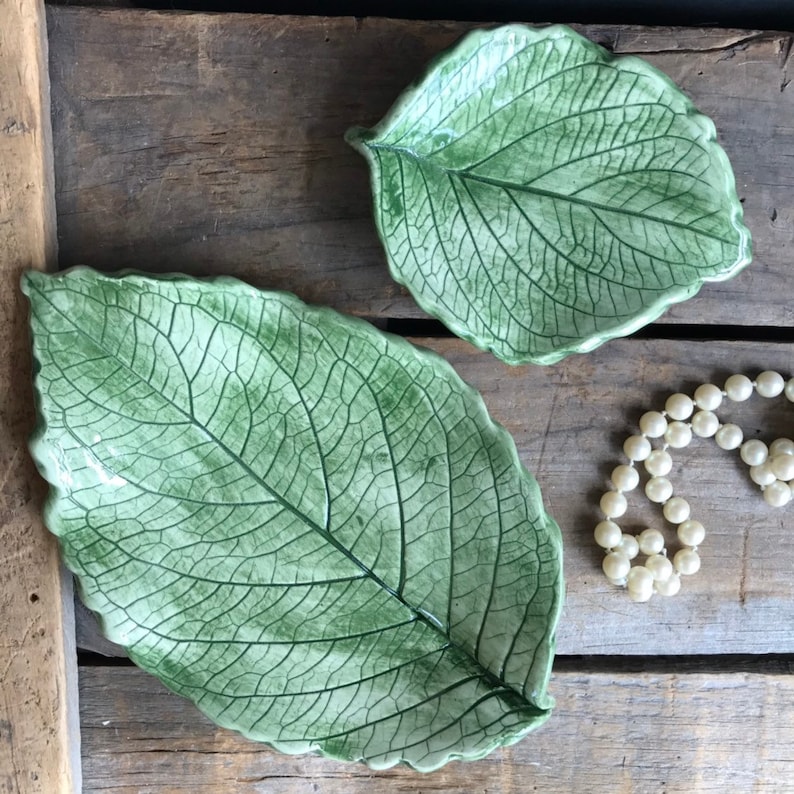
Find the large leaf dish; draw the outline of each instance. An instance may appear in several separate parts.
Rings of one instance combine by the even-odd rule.
[[[729,278],[750,261],[750,244],[728,157],[716,142],[715,127],[664,74],[636,57],[616,57],[563,25],[541,29],[514,25],[471,33],[432,63],[422,79],[407,90],[375,129],[352,128],[346,137],[369,162],[376,222],[393,277],[408,288],[421,307],[463,338],[511,363],[552,363],[571,353],[587,351],[611,338],[626,334],[657,318],[666,308],[695,294],[704,282]]]
[[[81,268],[53,276],[30,272],[22,282],[30,301],[39,421],[30,448],[51,488],[44,515],[88,606],[98,614],[108,638],[126,647],[132,659],[219,723],[288,753],[313,752],[383,768],[402,761],[420,770],[432,770],[452,758],[474,759],[520,738],[547,719],[553,703],[547,691],[562,593],[560,533],[506,431],[491,420],[481,399],[441,357],[325,308],[310,308],[288,294],[261,292],[233,279],[197,281],[184,277],[106,276]]]

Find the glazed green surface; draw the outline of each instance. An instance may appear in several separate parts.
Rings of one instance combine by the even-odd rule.
[[[309,308],[291,295],[261,292],[231,279],[200,282],[183,277],[106,276],[82,268],[55,276],[28,272],[22,286],[30,301],[39,421],[30,449],[51,488],[45,516],[89,606],[99,614],[108,638],[127,647],[132,658],[219,723],[288,752],[315,751],[384,768],[401,760],[425,771],[456,757],[475,758],[519,738],[546,719],[553,703],[546,692],[562,595],[560,530],[544,510],[536,482],[521,465],[509,435],[490,419],[480,397],[440,357],[326,309]]]
[[[672,303],[691,297],[705,281],[729,278],[750,261],[750,245],[728,158],[715,141],[715,129],[666,76],[638,58],[616,57],[562,25],[540,30],[514,25],[470,34],[434,62],[420,82],[408,89],[374,130],[351,129],[346,138],[369,160],[377,224],[394,278],[408,287],[420,305],[458,334],[510,363],[553,363],[571,352],[583,352],[652,321]]]

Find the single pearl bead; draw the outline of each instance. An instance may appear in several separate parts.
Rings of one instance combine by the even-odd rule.
[[[768,449],[765,443],[757,439],[750,439],[742,444],[740,451],[740,456],[743,461],[750,466],[760,465],[766,461],[768,457]]]
[[[645,493],[649,500],[656,503],[664,503],[672,496],[673,490],[672,482],[665,477],[653,477],[645,484]]]
[[[607,554],[602,563],[602,568],[607,577],[611,580],[620,580],[627,576],[631,569],[631,565],[628,557],[621,553],[613,551]]]
[[[709,438],[713,436],[719,428],[719,419],[712,411],[706,410],[701,410],[694,414],[692,418],[692,430],[695,435],[704,438]]]
[[[750,467],[750,476],[753,481],[760,486],[766,486],[773,482],[777,479],[776,474],[772,471],[771,462],[768,461],[763,464]]]
[[[635,537],[624,532],[620,543],[615,548],[615,550],[627,557],[630,560],[636,558],[639,553],[639,544]]]
[[[790,402],[794,402],[794,378],[790,378],[786,383],[784,388],[784,392],[786,397]]]
[[[786,438],[779,438],[772,442],[769,448],[769,452],[770,456],[787,455],[794,455],[794,441]]]
[[[653,476],[665,476],[671,472],[673,465],[672,458],[668,452],[664,450],[653,450],[644,463],[646,471]]]
[[[689,519],[681,523],[677,529],[677,534],[678,538],[683,545],[690,547],[697,547],[703,542],[706,533],[705,528],[702,523],[696,520]]]
[[[627,499],[622,493],[614,491],[608,491],[601,497],[600,504],[601,510],[607,518],[615,518],[624,515],[627,509]]]
[[[649,440],[641,435],[633,435],[625,440],[623,447],[624,452],[630,461],[643,461],[650,455],[652,448]]]
[[[740,402],[746,400],[752,395],[753,389],[753,384],[751,380],[745,376],[740,374],[736,374],[729,377],[726,381],[725,386],[725,390],[729,399],[736,402]]]
[[[611,480],[617,490],[626,492],[635,489],[639,483],[639,472],[632,466],[623,464],[618,466],[612,471]]]
[[[637,538],[640,552],[646,555],[654,555],[660,553],[664,547],[664,537],[660,531],[652,528],[645,528]]]
[[[694,408],[694,402],[690,397],[684,394],[678,393],[670,396],[665,403],[665,410],[669,416],[675,420],[684,420],[690,417]]]
[[[618,545],[622,538],[622,532],[619,526],[615,522],[608,520],[599,522],[594,531],[594,536],[597,544],[604,549],[611,549]]]
[[[764,499],[770,506],[777,507],[783,506],[789,502],[792,496],[791,488],[788,484],[779,480],[775,480],[764,488],[763,495]]]
[[[660,413],[653,410],[642,415],[639,422],[640,429],[643,434],[651,438],[657,438],[663,435],[667,427],[667,419]]]
[[[631,593],[644,594],[653,592],[654,577],[650,570],[643,566],[633,566],[627,576],[627,587]]]
[[[782,376],[778,373],[774,371],[764,371],[757,376],[756,381],[756,390],[760,396],[768,398],[776,397],[782,393],[785,386],[785,382]]]
[[[715,434],[715,440],[718,446],[725,450],[732,450],[737,448],[741,445],[743,438],[743,432],[739,426],[729,423],[722,426]]]
[[[670,447],[677,449],[686,447],[692,441],[692,431],[689,426],[680,421],[673,421],[668,427],[664,435],[664,439]]]
[[[697,552],[693,549],[686,548],[678,551],[673,558],[673,564],[678,573],[685,575],[693,575],[700,569],[701,561]]]
[[[672,596],[678,593],[681,587],[681,582],[680,577],[674,573],[666,580],[664,580],[655,582],[655,590],[659,595],[666,596]]]
[[[689,519],[691,510],[688,502],[684,499],[680,497],[672,497],[664,504],[663,511],[664,516],[670,523],[679,524]]]
[[[776,479],[788,482],[794,479],[794,456],[786,454],[778,455],[771,458],[769,464],[772,472]]]
[[[715,385],[711,384],[703,384],[696,389],[694,393],[694,401],[698,408],[707,411],[713,411],[721,405],[723,398],[723,394],[721,389]]]
[[[660,554],[649,556],[645,562],[645,566],[652,574],[655,581],[667,581],[673,574],[673,566],[670,560],[666,557]]]

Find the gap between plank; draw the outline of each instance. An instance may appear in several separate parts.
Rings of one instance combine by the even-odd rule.
[[[256,0],[144,0],[50,0],[51,5],[89,6],[234,13],[254,13],[325,16],[350,16],[360,20],[372,16],[420,20],[453,18],[467,21],[510,22],[528,17],[526,0],[464,0],[454,5],[438,0],[384,0],[375,7],[371,0],[336,0],[330,3],[319,0],[272,0],[266,3]],[[779,29],[784,30],[791,26],[791,11],[781,7],[779,0],[735,0],[728,5],[722,0],[702,0],[694,6],[689,0],[673,0],[641,3],[636,0],[609,0],[595,4],[590,0],[535,0],[532,6],[530,22],[569,22],[573,20],[582,23],[729,27]]]
[[[645,327],[625,338],[648,340],[747,342],[781,343],[786,344],[794,342],[794,327],[699,324],[654,324]],[[391,318],[384,320],[369,320],[378,327],[394,334],[409,337],[440,338],[452,338],[456,336],[441,322],[431,318]]]
[[[593,674],[609,672],[631,674],[684,674],[706,673],[723,674],[738,673],[781,674],[785,675],[794,673],[794,654],[719,654],[721,655],[641,656],[606,655],[556,656],[553,668],[554,673],[572,673]],[[78,663],[80,667],[135,667],[134,661],[126,657],[112,657],[86,651],[78,651]]]

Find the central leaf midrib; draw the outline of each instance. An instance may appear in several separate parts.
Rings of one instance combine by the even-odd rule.
[[[162,399],[185,417],[195,428],[204,433],[236,462],[258,483],[267,491],[289,512],[319,534],[345,557],[356,566],[379,587],[396,599],[419,619],[444,638],[448,647],[454,648],[465,657],[471,660],[482,673],[482,678],[492,686],[508,689],[518,695],[531,707],[538,708],[526,696],[523,691],[518,690],[485,667],[478,659],[457,643],[444,631],[436,618],[420,608],[413,606],[404,599],[401,594],[391,587],[337,540],[333,536],[328,530],[319,525],[277,493],[244,461],[192,415],[159,392],[125,361],[120,359],[75,322],[49,299],[49,298],[33,281],[27,281],[51,307],[56,312],[62,316],[66,322],[98,348],[109,358],[116,361],[140,382],[147,386]],[[135,318],[140,315],[130,312]],[[217,323],[223,322],[214,318]]]
[[[462,181],[466,180],[499,188],[503,190],[529,194],[567,202],[591,209],[615,213],[680,229],[708,238],[720,243],[728,245],[730,241],[704,230],[696,228],[691,224],[661,217],[624,207],[613,206],[556,191],[475,174],[465,169],[450,168],[439,164],[407,147],[402,147],[370,140],[364,140],[364,145],[369,149],[388,152],[409,159],[422,166],[439,172],[447,177],[456,177]]]

